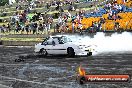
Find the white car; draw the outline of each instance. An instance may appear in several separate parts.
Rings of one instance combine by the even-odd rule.
[[[86,55],[91,56],[92,54],[92,52],[90,46],[88,46],[80,44],[75,44],[75,42],[72,42],[71,39],[65,36],[51,36],[49,37],[48,37],[41,43],[35,45],[35,50],[33,50],[37,53],[39,53],[39,55],[43,55],[45,56],[49,54],[50,55],[68,55],[70,57],[74,57],[76,55]]]

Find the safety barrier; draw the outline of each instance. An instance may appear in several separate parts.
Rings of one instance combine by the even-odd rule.
[[[34,46],[34,45],[42,42],[43,41],[2,41],[2,45],[7,46]]]
[[[12,38],[44,38],[49,36],[45,34],[10,34],[12,35],[8,34],[10,35],[1,35],[1,37]]]

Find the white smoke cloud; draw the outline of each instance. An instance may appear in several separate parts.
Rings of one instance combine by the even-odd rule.
[[[124,32],[120,34],[116,33],[114,33],[110,36],[105,36],[105,33],[97,33],[96,36],[95,34],[93,38],[91,38],[88,36],[70,35],[70,36],[68,35],[74,42],[83,44],[92,45],[96,45],[98,46],[94,49],[99,53],[108,52],[119,52],[132,51],[132,33],[128,32]]]

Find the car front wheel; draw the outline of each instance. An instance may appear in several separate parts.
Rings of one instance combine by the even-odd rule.
[[[75,53],[73,47],[72,49],[71,47],[67,49],[68,58],[69,57],[75,57]]]
[[[40,50],[39,54],[43,56],[47,56],[48,53],[47,53],[46,49],[42,49],[44,48],[40,49]]]
[[[88,56],[92,56],[92,52],[90,52],[89,51]]]

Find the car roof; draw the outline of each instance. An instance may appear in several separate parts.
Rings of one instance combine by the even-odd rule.
[[[55,36],[49,36],[52,38],[56,38],[65,37],[67,36],[61,35],[57,35]]]

